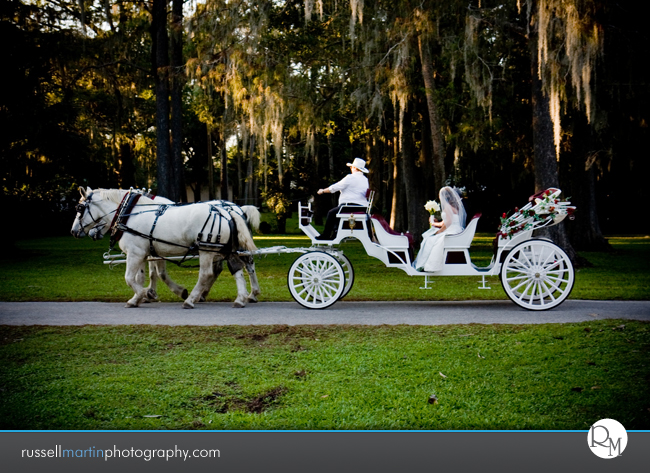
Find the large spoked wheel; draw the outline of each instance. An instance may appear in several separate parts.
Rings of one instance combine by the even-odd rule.
[[[344,254],[340,253],[335,255],[342,267],[344,272],[346,284],[344,289],[339,299],[342,299],[349,293],[353,286],[354,282],[354,269],[349,259],[344,255]]]
[[[323,252],[314,251],[302,255],[296,259],[289,270],[288,279],[288,287],[293,298],[302,306],[312,309],[324,309],[334,304],[341,296],[346,287],[344,270],[341,264],[335,257]]]
[[[563,250],[553,243],[545,240],[530,240],[520,244],[510,251],[503,264],[501,271],[501,281],[504,289],[509,298],[518,305],[528,310],[546,310],[558,306],[569,296],[574,284],[574,271],[573,266],[569,258]]]

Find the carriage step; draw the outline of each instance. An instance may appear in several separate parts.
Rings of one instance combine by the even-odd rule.
[[[478,282],[482,285],[477,288],[479,289],[481,289],[488,290],[492,288],[489,286],[487,286],[487,282],[485,278],[486,276],[484,275],[480,275],[482,276],[482,280]]]

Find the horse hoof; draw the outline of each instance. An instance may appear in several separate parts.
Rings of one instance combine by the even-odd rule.
[[[248,299],[247,299],[249,303],[256,303],[259,301],[256,298],[252,297],[248,297]]]
[[[193,309],[194,307],[193,305],[187,302],[184,302],[183,304],[183,308],[186,309]]]
[[[147,298],[146,302],[155,302],[158,300],[158,296],[156,292],[152,290],[148,290],[146,294],[146,298]]]
[[[127,302],[124,307],[127,308],[137,308],[138,306],[134,304],[129,303]]]
[[[184,289],[181,295],[182,300],[183,299],[187,299],[187,298],[189,295],[188,290],[186,289]]]
[[[246,305],[239,302],[235,302],[234,304],[233,302],[233,308],[244,308],[245,306]]]

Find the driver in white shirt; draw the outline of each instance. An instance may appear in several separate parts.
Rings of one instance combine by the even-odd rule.
[[[324,189],[319,189],[317,194],[340,192],[339,205],[329,211],[323,233],[316,238],[319,240],[333,240],[335,227],[337,219],[336,215],[343,204],[356,204],[368,206],[368,202],[366,197],[369,186],[368,180],[364,174],[369,172],[365,166],[365,161],[356,157],[352,163],[346,163],[351,170],[351,174],[348,175],[340,181]]]

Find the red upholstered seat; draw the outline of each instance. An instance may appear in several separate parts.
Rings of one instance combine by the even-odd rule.
[[[529,197],[528,202],[532,202],[536,199],[542,199],[548,191],[555,192],[560,190],[556,188],[549,188],[549,189],[541,191]]]
[[[372,214],[372,218],[377,220],[385,231],[391,235],[406,236],[409,242],[409,246],[412,247],[413,245],[413,236],[408,232],[403,234],[392,229],[384,218],[384,217],[378,214]]]

